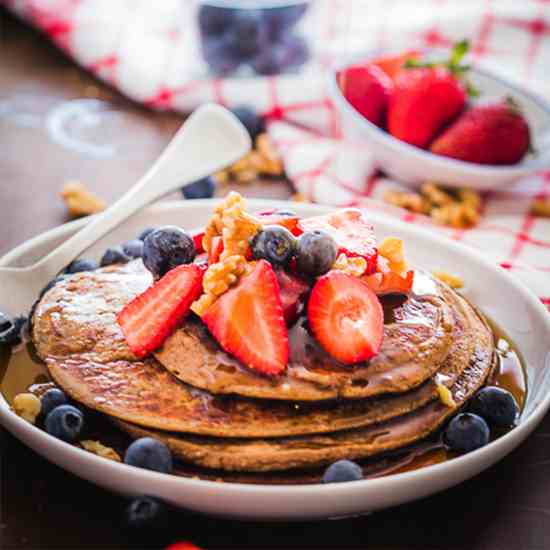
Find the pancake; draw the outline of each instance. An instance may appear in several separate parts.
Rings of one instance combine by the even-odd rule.
[[[132,297],[150,284],[150,278],[137,261],[125,266],[107,268],[91,273],[81,273],[61,282],[46,294],[37,306],[33,326],[33,335],[38,354],[43,358],[53,379],[76,401],[113,417],[149,428],[222,437],[271,437],[330,432],[370,425],[408,413],[437,398],[435,384],[430,380],[411,392],[365,400],[319,403],[291,403],[283,401],[263,401],[215,396],[181,383],[152,358],[140,362],[133,357],[115,320],[116,314]],[[468,364],[468,359],[476,348],[488,354],[492,353],[493,346],[491,333],[469,305],[456,294],[452,293],[454,320],[451,351],[437,374],[446,385],[450,385]]]
[[[205,467],[231,471],[263,472],[322,466],[341,459],[356,460],[374,456],[409,445],[427,437],[435,431],[469,399],[485,382],[495,364],[494,354],[474,353],[467,367],[450,388],[455,404],[451,407],[435,401],[403,416],[367,427],[322,435],[314,435],[269,439],[228,439],[188,436],[151,431],[123,422],[117,422],[119,427],[135,438],[148,436],[157,438],[166,443],[175,455],[185,461]]]
[[[368,362],[351,366],[344,366],[325,352],[309,334],[305,327],[305,319],[296,323],[289,331],[290,357],[287,372],[276,378],[269,378],[251,371],[224,352],[210,335],[206,327],[199,322],[188,321],[175,332],[154,355],[171,372],[182,381],[215,394],[231,394],[265,399],[318,400],[341,398],[362,398],[407,391],[422,384],[439,369],[447,356],[453,340],[454,317],[449,302],[453,302],[454,292],[425,273],[417,272],[416,292],[408,299],[391,308],[388,322],[384,325],[384,337],[380,353]],[[388,297],[383,300],[387,305],[392,298]]]

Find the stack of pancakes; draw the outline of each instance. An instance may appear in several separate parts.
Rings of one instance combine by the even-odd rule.
[[[306,320],[301,318],[289,332],[291,356],[287,372],[278,378],[267,378],[251,371],[223,352],[198,319],[189,317],[153,356],[139,360],[132,355],[116,322],[116,315],[128,302],[152,283],[151,276],[139,259],[128,264],[72,275],[44,294],[34,313],[33,338],[39,356],[44,360],[54,381],[73,399],[112,418],[120,428],[133,437],[152,436],[165,442],[176,456],[186,462],[208,468],[237,472],[263,472],[322,466],[339,459],[358,459],[381,456],[389,451],[404,448],[431,435],[486,382],[496,360],[492,329],[471,305],[449,287],[417,271],[413,295],[407,298],[382,298],[385,311],[384,341],[380,353],[368,363],[345,367],[325,353],[308,334]],[[446,386],[453,397],[445,403],[439,398],[438,385]]]

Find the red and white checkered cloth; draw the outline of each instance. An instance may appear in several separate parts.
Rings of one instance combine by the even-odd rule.
[[[423,47],[445,47],[462,38],[470,38],[474,62],[488,66],[508,78],[550,98],[550,0],[317,0],[304,23],[317,60],[298,75],[264,78],[240,78],[214,79],[205,77],[194,28],[193,0],[1,0],[9,9],[38,28],[82,66],[135,100],[157,109],[170,109],[188,112],[202,102],[215,101],[230,106],[245,103],[252,104],[270,118],[269,131],[283,156],[287,173],[297,189],[314,201],[339,205],[368,205],[369,209],[383,210],[412,223],[421,223],[482,250],[533,289],[550,308],[550,220],[530,216],[528,207],[532,199],[550,196],[550,172],[529,178],[512,188],[488,194],[482,223],[473,230],[452,230],[432,225],[428,218],[413,215],[371,199],[379,198],[385,189],[401,185],[377,175],[369,152],[359,145],[342,139],[339,119],[327,96],[324,71],[334,62],[371,49]]]

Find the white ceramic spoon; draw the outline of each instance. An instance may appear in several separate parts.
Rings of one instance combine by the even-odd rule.
[[[150,203],[175,190],[215,172],[239,159],[251,148],[251,141],[246,129],[231,112],[217,105],[209,104],[197,109],[181,127],[159,158],[140,180],[109,208],[97,215],[80,231],[34,265],[22,268],[6,267],[0,268],[0,287],[4,292],[0,310],[11,315],[26,314],[44,286],[85,250],[126,219]]]

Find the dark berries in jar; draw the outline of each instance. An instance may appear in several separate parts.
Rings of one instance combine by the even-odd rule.
[[[488,444],[490,436],[490,431],[488,426],[484,419],[477,415],[472,413],[460,413],[450,421],[444,433],[444,442],[450,449],[459,453],[468,453],[484,446]]]
[[[192,263],[196,255],[196,251],[193,239],[187,232],[180,228],[175,226],[166,226],[157,229],[146,237],[144,243],[143,258],[143,262],[146,268],[152,273],[155,278],[160,278],[172,269],[179,265]]]
[[[171,451],[165,444],[160,441],[150,437],[145,437],[136,440],[129,446],[125,454],[124,461],[127,464],[138,467],[163,473],[171,473],[173,468],[173,464]]]
[[[363,477],[363,473],[361,467],[355,462],[348,460],[339,460],[328,467],[325,471],[322,478],[322,483],[334,483],[354,481],[361,480]]]
[[[71,405],[59,405],[48,413],[45,419],[45,430],[51,435],[66,442],[74,442],[79,439],[84,427],[84,417],[82,411]]]
[[[219,76],[225,76],[237,70],[241,64],[242,60],[239,54],[235,49],[234,43],[231,37],[224,34],[221,36],[204,39],[202,43],[202,51],[204,59],[212,73]]]
[[[288,72],[296,69],[302,65],[308,60],[309,52],[306,41],[300,36],[289,35],[272,46],[271,48],[262,50],[250,63],[257,74],[264,75],[275,75],[284,72]]]
[[[469,411],[481,417],[491,426],[502,428],[509,428],[514,424],[519,414],[519,407],[513,395],[508,391],[498,387],[491,386],[480,389],[471,400],[469,406]]]
[[[338,252],[338,247],[333,237],[327,233],[321,230],[314,230],[303,233],[298,240],[296,254],[296,266],[298,273],[313,277],[322,275],[330,270],[336,260]]]
[[[255,235],[251,243],[252,252],[255,259],[264,259],[276,266],[286,266],[294,254],[296,249],[296,238],[283,226],[274,225],[265,227]]]
[[[212,176],[208,176],[185,186],[182,189],[182,193],[185,199],[189,200],[210,198],[214,195],[216,187],[216,182]]]

